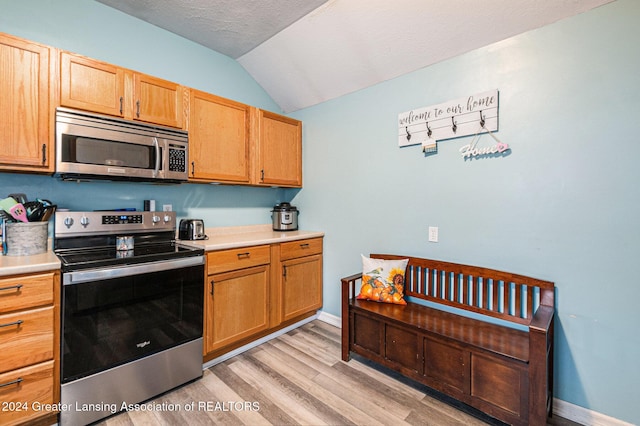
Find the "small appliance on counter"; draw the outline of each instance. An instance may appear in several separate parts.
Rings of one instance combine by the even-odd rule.
[[[205,233],[205,228],[203,219],[181,219],[179,226],[179,236],[178,236],[180,240],[205,240],[209,238]]]
[[[272,211],[273,231],[291,231],[298,230],[298,211],[296,207],[287,202],[283,202],[275,205]]]

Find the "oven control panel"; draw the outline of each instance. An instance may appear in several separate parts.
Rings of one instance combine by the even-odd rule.
[[[55,213],[54,230],[55,237],[75,236],[105,234],[120,234],[124,232],[176,231],[176,212],[147,212],[92,211],[88,212],[63,211]]]

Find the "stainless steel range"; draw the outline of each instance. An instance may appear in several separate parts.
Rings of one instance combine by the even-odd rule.
[[[62,407],[60,418],[62,425],[84,425],[120,411],[124,407],[144,401],[170,389],[202,376],[202,349],[204,251],[175,243],[176,219],[175,212],[137,212],[101,211],[97,212],[56,212],[54,250],[62,263],[61,401]]]

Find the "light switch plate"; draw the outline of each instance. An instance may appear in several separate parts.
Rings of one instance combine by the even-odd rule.
[[[438,227],[430,226],[428,229],[428,241],[431,242],[438,242]]]

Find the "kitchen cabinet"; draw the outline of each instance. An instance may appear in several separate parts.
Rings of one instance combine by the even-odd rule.
[[[294,323],[313,314],[322,307],[322,237],[298,240],[207,252],[207,279],[205,287],[204,354],[205,362],[232,350]]]
[[[289,242],[280,244],[281,276],[281,321],[287,321],[318,309],[322,306],[322,238],[316,238]]]
[[[60,105],[92,112],[110,115],[126,119],[179,128],[184,128],[184,101],[185,91],[183,87],[175,83],[133,71],[90,58],[68,52],[60,52]]]
[[[280,186],[287,187],[302,187],[302,122],[291,118],[260,109],[256,109],[254,113],[258,135],[256,144],[257,154],[257,161],[255,181],[258,185]]]
[[[40,172],[52,172],[54,167],[53,116],[50,106],[52,103],[50,87],[50,68],[54,62],[51,55],[55,49],[15,37],[0,33],[0,170]]]
[[[250,180],[250,137],[251,107],[247,105],[197,90],[191,89],[190,94],[189,140],[190,180],[196,181],[200,180],[212,182],[249,184]]]
[[[0,412],[0,425],[30,423],[47,417],[55,423],[57,414],[48,410],[34,410],[40,404],[56,404],[59,400],[59,296],[59,270],[39,273],[17,275],[0,278],[0,345],[3,349],[0,353],[0,400],[7,405]]]
[[[205,299],[205,354],[240,341],[267,329],[269,325],[270,261],[270,246],[265,245],[237,249],[225,250],[207,253],[208,272],[207,287],[208,292]]]

